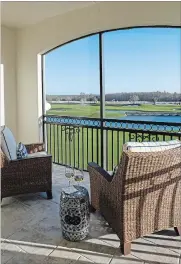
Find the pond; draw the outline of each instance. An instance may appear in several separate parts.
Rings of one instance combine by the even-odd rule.
[[[132,114],[134,111],[128,111],[112,110],[106,110],[106,112],[115,112],[117,115],[118,111],[119,111],[120,115],[124,114],[126,116],[116,117],[116,119],[123,120],[143,121],[159,122],[172,123],[181,123],[181,112],[180,115],[166,115],[166,113],[158,113],[158,112],[152,115],[150,112],[147,116],[145,111],[143,114],[136,114],[136,110],[135,113],[135,114]],[[126,114],[127,112],[127,116]]]
[[[145,116],[147,115],[130,115],[123,117],[119,118],[119,120],[128,120],[145,121],[160,122],[171,123],[181,123],[181,116],[168,116],[160,115],[162,116],[149,115]]]

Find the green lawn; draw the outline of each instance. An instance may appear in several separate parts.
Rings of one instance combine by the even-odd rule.
[[[101,133],[100,129],[90,128],[85,127],[75,128],[75,127],[70,131],[67,125],[67,133],[65,133],[65,125],[53,125],[47,124],[48,146],[48,152],[52,154],[53,158],[53,161],[62,164],[67,164],[76,167],[82,168],[86,170],[88,162],[93,161],[101,165]],[[107,163],[106,170],[112,170],[119,162],[122,151],[122,147],[124,143],[130,141],[130,137],[129,132],[117,131],[112,132],[111,130],[105,132],[105,137],[104,146]],[[51,110],[47,114],[62,116],[75,116],[93,117],[91,118],[99,117],[99,113],[100,105],[88,105],[82,106],[78,104],[53,104]],[[126,110],[149,111],[179,112],[181,112],[181,106],[172,106],[166,105],[162,106],[146,105],[142,105],[138,107],[118,106],[114,105],[112,106],[106,106],[106,110]],[[117,118],[121,116],[120,113],[110,112],[106,112],[106,118]],[[169,140],[172,138],[169,136],[165,137],[159,136],[157,140]],[[153,140],[152,136],[151,138],[147,137],[144,141]],[[144,133],[144,137],[149,134]],[[131,140],[136,142],[136,138]],[[73,131],[74,136],[71,137]],[[177,111],[173,111],[174,108]],[[141,140],[143,138],[138,138]]]
[[[47,113],[47,114],[63,116],[81,116],[93,118],[99,118],[100,116],[100,105],[98,104],[90,105],[70,104],[52,104],[50,109]],[[118,118],[122,116],[124,115],[118,111],[130,111],[134,110],[139,111],[152,111],[161,112],[159,111],[168,112],[181,112],[181,106],[161,105],[162,106],[157,105],[153,105],[149,104],[151,105],[141,105],[137,107],[135,106],[131,106],[111,105],[106,105],[105,109],[108,110],[115,110],[115,112],[106,112],[105,115],[106,118]]]

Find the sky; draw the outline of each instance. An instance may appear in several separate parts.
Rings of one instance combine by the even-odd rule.
[[[156,91],[181,92],[181,28],[135,28],[135,29],[112,31],[103,34],[103,71],[105,90],[106,93],[129,92],[151,92]],[[88,94],[99,94],[99,37],[97,34],[64,45],[48,53],[45,57],[45,84],[46,94],[57,95],[76,95],[82,92]]]

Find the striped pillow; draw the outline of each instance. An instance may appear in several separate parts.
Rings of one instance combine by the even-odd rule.
[[[28,155],[25,145],[20,142],[17,147],[17,159],[22,159],[27,157]]]

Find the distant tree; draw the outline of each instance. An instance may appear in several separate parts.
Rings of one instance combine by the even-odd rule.
[[[93,99],[93,94],[90,93],[87,97],[89,101],[92,97]]]
[[[158,101],[158,97],[154,96],[152,99],[155,106],[157,101]]]
[[[97,97],[95,95],[93,98],[94,103],[97,103],[98,101]]]
[[[68,103],[71,101],[71,97],[70,96],[66,98],[68,99],[65,99],[69,102]]]
[[[134,103],[135,105],[135,102],[139,101],[139,96],[134,94],[132,96],[131,94],[129,101]]]
[[[92,102],[94,102],[94,97],[89,97],[89,101]]]
[[[89,95],[88,101],[92,102],[97,103],[97,101],[98,101],[96,96],[90,95],[92,96]]]
[[[83,102],[85,102],[87,98],[86,99],[86,94],[82,92],[80,94],[80,100]]]

